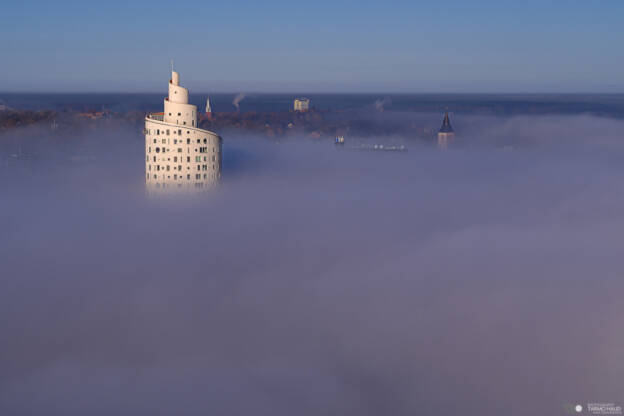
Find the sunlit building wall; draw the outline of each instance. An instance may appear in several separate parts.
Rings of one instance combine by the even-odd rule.
[[[307,98],[296,98],[294,101],[294,111],[299,111],[303,112],[309,110],[310,100]]]

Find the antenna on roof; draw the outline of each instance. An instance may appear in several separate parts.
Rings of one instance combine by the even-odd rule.
[[[174,68],[174,62],[172,58],[171,63],[171,72],[173,72]]]

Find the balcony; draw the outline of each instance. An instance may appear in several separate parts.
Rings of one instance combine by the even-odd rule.
[[[164,121],[164,113],[154,113],[146,115],[149,120],[150,119],[158,121]]]

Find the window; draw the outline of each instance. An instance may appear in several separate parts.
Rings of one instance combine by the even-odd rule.
[[[166,144],[166,139],[162,139],[162,144]]]
[[[182,131],[180,128],[178,131],[178,135],[182,136],[180,135],[182,135]]]
[[[156,144],[157,143],[157,139],[154,139],[154,144]]]
[[[190,162],[190,157],[187,157],[187,162]]]
[[[178,153],[182,153],[182,148],[178,148]]]
[[[178,116],[181,116],[181,113],[179,111]]]
[[[155,166],[158,168],[155,170],[160,171],[160,165]]]
[[[153,159],[154,162],[156,162],[156,156],[154,156]]]
[[[197,165],[197,170],[200,171],[201,170],[200,165]]]
[[[182,170],[182,166],[180,165],[178,165],[178,171],[181,171]]]
[[[157,136],[158,135],[160,134],[160,130],[158,128],[156,131]]]
[[[166,167],[167,172],[168,171],[170,171],[170,167],[168,164]]]
[[[148,153],[151,153],[151,147],[148,147]]]
[[[194,126],[194,120],[192,120],[192,126]]]
[[[158,147],[157,146],[155,150],[157,154],[158,153],[160,152],[160,148]]]
[[[177,174],[174,174],[174,180],[177,179]]]
[[[177,156],[174,156],[174,162],[177,162]]]
[[[200,143],[200,139],[197,139],[197,144],[199,144]]]
[[[205,137],[203,140],[204,145],[205,144],[207,143],[207,139]]]
[[[186,125],[186,121],[184,121],[183,124]]]
[[[187,138],[187,144],[190,144],[190,140],[191,139]]]
[[[196,156],[195,158],[195,162],[199,162],[201,161],[201,157],[200,156]]]
[[[190,174],[187,174],[187,179],[190,180],[191,179]]]
[[[170,131],[168,128],[166,131],[167,136],[168,135],[170,135]]]
[[[212,155],[212,161],[215,162],[216,160],[216,159],[215,155]]]

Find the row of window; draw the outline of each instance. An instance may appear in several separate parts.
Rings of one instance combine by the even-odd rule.
[[[196,156],[195,158],[195,162],[207,161],[207,156]],[[212,154],[211,160],[212,162],[216,162],[216,156]],[[173,162],[178,162],[178,158],[179,157],[175,156],[173,158]],[[186,158],[186,162],[191,162],[191,157],[189,156],[187,157]],[[184,157],[181,156],[179,159],[180,163],[184,161]],[[153,161],[155,162],[157,161],[157,157],[153,155]],[[146,157],[146,162],[149,162],[150,160],[149,156]],[[171,161],[171,158],[167,158],[167,161]],[[164,157],[163,160],[164,162]]]
[[[192,115],[193,116],[195,116],[195,112],[193,110]],[[170,112],[167,114],[170,116],[172,116],[172,113]],[[179,116],[181,116],[181,113],[179,112],[176,114]],[[190,115],[188,114],[190,113],[186,113],[186,116]],[[177,91],[176,92],[177,94]]]
[[[155,129],[155,133],[156,135],[165,134],[165,130],[167,135],[170,134],[170,129]],[[178,135],[182,135],[182,129],[177,129]],[[191,126],[195,127],[195,120],[192,120]],[[148,134],[151,134],[152,129],[148,129]],[[176,130],[174,128],[173,130],[173,134],[176,134]],[[183,121],[183,125],[187,125],[186,121]],[[176,124],[180,125],[179,124],[179,120],[176,120]],[[190,134],[190,131],[187,131],[187,134]]]
[[[217,177],[215,173],[211,173],[213,174],[195,174],[194,177],[195,180],[210,179],[214,179]],[[158,174],[154,174],[150,176],[149,172],[146,176],[146,179],[154,179],[154,180],[158,179]],[[180,175],[174,174],[173,177],[174,180],[183,180],[185,179],[184,175]],[[187,174],[186,176],[186,180],[191,180],[191,174]],[[171,175],[167,175],[166,179],[171,179]],[[161,175],[161,179],[165,179],[165,175]]]
[[[157,135],[163,134],[170,135],[171,130],[169,129],[165,129],[161,130],[156,128],[155,133]],[[182,129],[178,129],[177,131],[177,135],[182,135]],[[151,135],[151,129],[148,129],[148,135]],[[174,128],[173,132],[174,136],[176,134],[176,130]],[[187,131],[187,134],[190,134],[190,131]]]
[[[177,183],[177,184],[157,183],[155,184],[156,188],[171,188],[173,187],[182,188],[183,184]],[[202,188],[206,185],[208,185],[201,182],[197,183],[194,183],[194,187],[197,188]]]
[[[208,169],[208,165],[206,164],[201,165],[197,164],[197,170],[207,171]],[[178,165],[177,167],[173,165],[173,170],[176,171],[174,170],[182,171],[182,165]],[[170,171],[170,165],[162,165],[162,170]],[[161,170],[161,165],[154,165],[154,170],[159,171]],[[148,165],[148,171],[152,171],[152,165]],[[216,167],[213,163],[212,167],[212,171],[216,170]],[[191,169],[187,166],[187,170]]]
[[[165,147],[161,148],[157,147],[153,150],[157,153],[160,153],[162,149],[163,154],[172,150]],[[194,150],[195,152],[204,153],[208,153],[207,147],[202,147],[200,148],[195,148]],[[177,152],[179,153],[183,153],[183,149],[181,148],[177,148]],[[152,151],[151,145],[148,149],[147,153],[151,153]],[[216,153],[216,149],[212,148],[213,153]],[[187,153],[190,153],[190,148],[187,148]],[[213,158],[215,157],[213,154]]]
[[[182,139],[174,139],[172,144],[178,144],[178,140],[180,144],[183,144],[184,140]],[[170,140],[168,138],[165,138],[161,139],[162,144],[169,144]],[[191,139],[187,137],[186,142],[187,144],[191,144]],[[158,139],[154,138],[153,141],[154,145],[158,143]],[[203,142],[205,145],[209,141],[205,138],[204,137]],[[201,144],[201,139],[197,139],[197,144]]]

